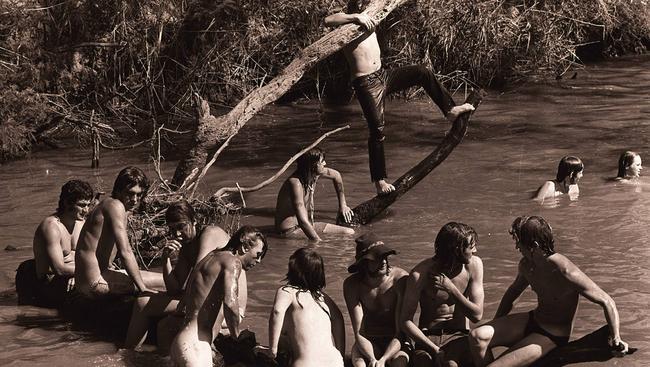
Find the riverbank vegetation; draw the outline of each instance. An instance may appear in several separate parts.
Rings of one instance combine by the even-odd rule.
[[[55,146],[70,139],[86,144],[98,136],[105,146],[116,145],[122,136],[146,138],[155,133],[178,134],[177,126],[192,118],[192,95],[196,92],[218,106],[230,107],[252,90],[273,78],[303,49],[328,31],[322,24],[323,17],[341,8],[343,0],[317,0],[308,2],[297,0],[144,0],[136,2],[125,0],[92,1],[88,0],[1,0],[0,5],[0,117],[0,161],[25,155],[35,143]],[[544,1],[514,0],[469,2],[458,0],[412,0],[395,10],[378,28],[385,66],[390,67],[415,63],[428,63],[452,85],[502,86],[526,80],[532,76],[561,77],[568,69],[596,58],[646,52],[650,44],[650,3],[646,0],[576,0]],[[283,99],[288,100],[304,97],[350,96],[345,60],[337,53],[304,76]]]

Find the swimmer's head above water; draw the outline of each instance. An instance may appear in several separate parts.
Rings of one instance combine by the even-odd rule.
[[[558,167],[556,179],[559,184],[568,178],[569,180],[569,184],[577,184],[582,175],[584,169],[584,165],[580,158],[573,156],[564,156],[560,161]]]
[[[642,169],[642,161],[640,156],[638,153],[631,151],[626,151],[620,155],[618,163],[618,169],[617,178],[624,179],[638,178]]]

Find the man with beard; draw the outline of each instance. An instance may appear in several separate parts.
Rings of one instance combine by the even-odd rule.
[[[232,338],[239,339],[240,335],[239,327],[241,319],[239,301],[239,278],[243,271],[248,271],[261,262],[268,249],[265,236],[255,228],[248,226],[243,226],[234,234],[223,249],[215,250],[206,255],[196,266],[187,282],[187,290],[181,301],[178,309],[183,309],[185,314],[181,330],[176,336],[171,345],[170,355],[175,365],[180,366],[212,366],[212,342],[216,336],[213,327],[220,324],[225,320]]]
[[[55,213],[48,216],[40,223],[34,234],[33,245],[35,273],[37,282],[33,288],[35,305],[50,307],[55,307],[60,305],[66,292],[70,290],[74,283],[73,279],[75,268],[75,250],[79,234],[89,210],[93,196],[93,189],[87,182],[78,180],[71,180],[62,185],[58,206]]]
[[[403,330],[415,342],[415,350],[412,357],[414,366],[429,366],[436,362],[442,366],[451,366],[464,365],[470,360],[466,337],[469,331],[468,319],[476,323],[482,318],[484,297],[483,284],[483,265],[481,259],[473,254],[476,253],[477,234],[473,228],[462,223],[450,222],[442,227],[435,240],[435,256],[419,263],[410,273],[407,282],[401,316]],[[421,310],[418,326],[414,322],[414,315],[419,301]]]
[[[403,333],[400,332],[399,317],[405,284],[408,274],[405,270],[397,267],[391,267],[388,262],[388,256],[397,252],[386,245],[372,233],[368,233],[356,238],[356,251],[355,262],[347,268],[351,274],[344,282],[344,295],[350,316],[355,339],[351,354],[352,363],[354,367],[377,366],[406,367],[410,358],[402,347]]]
[[[76,268],[75,273],[76,289],[82,294],[91,298],[104,297],[108,295],[122,295],[149,292],[151,287],[163,287],[164,283],[161,275],[140,270],[130,245],[127,233],[127,218],[131,211],[138,207],[145,196],[149,187],[149,182],[143,171],[136,167],[126,167],[118,175],[114,184],[111,197],[102,200],[91,212],[81,231],[75,257]],[[124,263],[126,271],[113,270],[111,266],[116,254],[117,249]]]

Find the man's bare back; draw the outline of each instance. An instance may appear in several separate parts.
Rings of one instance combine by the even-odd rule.
[[[284,286],[277,290],[276,299],[286,299],[291,305],[286,312],[284,328],[290,341],[294,360],[292,367],[330,367],[343,366],[343,360],[341,354],[334,345],[332,338],[332,322],[330,318],[332,301],[324,292],[319,299],[315,300],[310,293],[291,286]]]

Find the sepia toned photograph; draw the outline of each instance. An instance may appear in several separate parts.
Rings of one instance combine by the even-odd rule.
[[[0,0],[0,336],[0,366],[213,367],[610,367],[646,367],[650,361],[650,185],[642,163],[650,153],[650,4],[649,0],[166,0]]]

